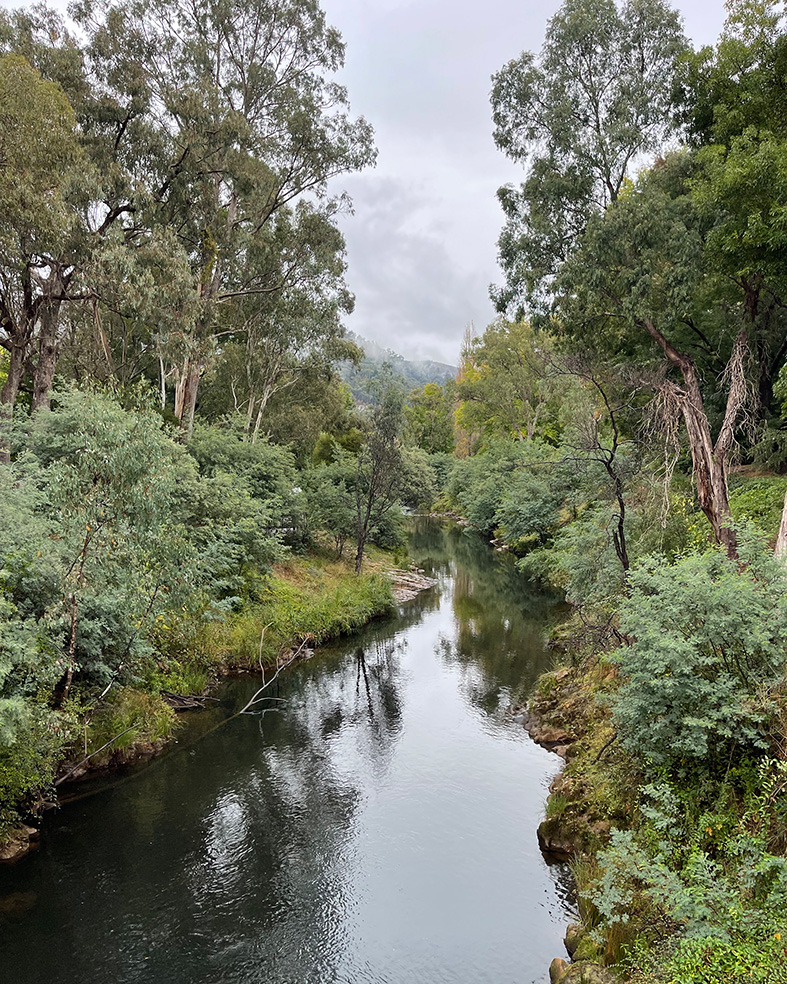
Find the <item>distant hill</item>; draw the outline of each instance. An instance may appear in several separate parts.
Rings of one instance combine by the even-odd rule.
[[[357,401],[361,403],[369,403],[371,398],[370,390],[382,371],[385,362],[390,365],[395,377],[401,380],[404,389],[408,392],[413,389],[420,388],[431,382],[442,384],[456,376],[458,367],[430,360],[409,361],[391,349],[386,349],[374,342],[348,331],[348,337],[364,350],[364,356],[357,368],[346,362],[340,368],[340,376],[348,385]]]

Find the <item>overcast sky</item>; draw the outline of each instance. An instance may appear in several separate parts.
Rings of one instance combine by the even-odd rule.
[[[495,245],[503,219],[495,194],[500,184],[519,180],[521,173],[494,147],[489,102],[490,76],[524,49],[539,50],[547,21],[559,6],[558,0],[537,3],[524,0],[321,0],[330,22],[342,32],[347,45],[346,67],[341,77],[348,89],[353,112],[365,115],[375,128],[379,154],[377,168],[341,180],[354,201],[355,214],[341,222],[348,246],[350,286],[356,296],[356,310],[348,320],[349,328],[410,358],[430,358],[457,364],[464,329],[470,321],[481,331],[494,315],[487,286],[499,280]],[[723,0],[681,0],[677,5],[684,17],[686,32],[696,45],[714,43],[724,21]]]
[[[347,44],[346,66],[340,77],[348,89],[353,113],[363,115],[374,125],[379,154],[377,168],[341,180],[336,188],[347,190],[354,200],[355,214],[341,221],[348,246],[350,286],[356,296],[356,310],[347,322],[352,330],[410,358],[430,358],[456,364],[465,327],[471,322],[481,331],[495,314],[488,297],[488,284],[499,281],[495,244],[503,220],[495,192],[504,183],[519,180],[521,173],[493,146],[489,96],[491,75],[523,50],[539,50],[547,21],[559,6],[559,0],[538,3],[525,0],[321,0],[330,23],[341,31]],[[688,36],[698,45],[714,42],[724,21],[723,0],[678,0]],[[68,0],[54,0],[53,5],[64,11]],[[19,6],[12,0],[0,0],[1,6]]]

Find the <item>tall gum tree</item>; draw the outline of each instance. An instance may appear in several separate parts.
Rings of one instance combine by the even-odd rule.
[[[552,281],[561,263],[568,257],[591,217],[616,200],[631,169],[660,146],[672,129],[673,92],[677,59],[687,49],[678,14],[661,0],[629,0],[618,7],[613,0],[566,0],[548,24],[541,53],[524,52],[493,77],[492,101],[495,141],[500,149],[525,168],[525,181],[517,188],[508,184],[497,193],[507,221],[499,239],[499,256],[506,284],[491,291],[498,310],[521,316],[549,307]]]
[[[677,32],[669,49],[647,46],[642,50],[667,51],[665,89],[652,82],[656,98],[648,104],[646,61],[628,45],[616,70],[642,82],[641,96],[654,115],[640,114],[643,130],[629,129],[631,154],[613,137],[626,108],[607,118],[596,112],[593,98],[589,116],[575,98],[546,100],[546,106],[569,105],[567,113],[552,113],[542,129],[522,129],[530,184],[545,160],[552,161],[574,209],[581,217],[576,236],[564,236],[546,251],[552,266],[538,268],[528,252],[539,234],[538,210],[518,212],[521,236],[511,238],[510,223],[500,242],[507,286],[497,299],[550,308],[559,315],[562,332],[580,343],[589,338],[605,347],[612,358],[637,364],[646,373],[660,366],[657,390],[672,429],[681,418],[688,438],[699,504],[731,558],[737,556],[736,536],[730,522],[727,474],[736,439],[772,396],[772,381],[787,352],[787,325],[782,304],[785,248],[783,215],[787,198],[787,160],[777,96],[785,54],[777,4],[755,0],[735,0],[718,48],[676,61],[682,46]],[[682,114],[692,148],[660,160],[634,184],[625,180],[625,170],[659,145]],[[561,82],[561,69],[548,59],[553,38],[579,9],[590,13],[593,3],[581,0],[565,6],[551,25],[535,78],[545,94],[541,75],[548,64],[552,83]],[[655,19],[646,30],[654,45],[667,21]],[[560,200],[544,183],[541,192],[553,206]],[[575,147],[562,136],[564,129],[576,133]],[[591,65],[579,42],[580,63]],[[683,105],[672,103],[683,85]],[[612,158],[618,163],[614,173],[605,165]],[[613,173],[623,176],[617,185],[607,177]],[[508,235],[511,263],[503,248]],[[584,175],[585,184],[572,180],[576,174]],[[552,149],[567,146],[561,157]],[[585,83],[580,92],[596,91]]]
[[[371,164],[375,156],[371,127],[362,119],[350,119],[346,91],[329,78],[343,63],[344,45],[314,0],[259,0],[200,5],[181,0],[173,4],[157,1],[118,4],[84,2],[73,10],[89,37],[89,64],[105,113],[123,146],[127,131],[135,130],[124,164],[134,178],[129,194],[135,222],[173,227],[192,268],[197,302],[193,327],[181,334],[178,359],[167,372],[175,380],[175,410],[187,439],[191,432],[200,377],[216,352],[217,338],[248,322],[254,301],[268,309],[270,298],[311,277],[297,245],[299,230],[295,230],[288,254],[280,252],[270,264],[259,262],[278,216],[298,200],[303,206],[290,215],[307,224],[310,214],[332,223],[337,203],[326,194],[329,179]]]
[[[9,354],[8,376],[0,394],[4,424],[13,411],[24,377],[35,366],[35,344],[39,345],[38,364],[51,358],[43,339],[51,335],[74,270],[74,240],[79,240],[81,217],[72,200],[73,187],[85,164],[79,141],[74,111],[60,86],[44,79],[21,54],[0,56],[0,342]],[[0,459],[8,461],[8,437],[5,425],[0,436]],[[33,392],[33,407],[44,405],[46,396],[35,384]]]

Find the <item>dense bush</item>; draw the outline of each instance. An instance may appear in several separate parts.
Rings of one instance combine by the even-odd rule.
[[[5,532],[0,548],[0,829],[8,826],[32,790],[46,788],[73,739],[92,748],[114,739],[104,758],[125,745],[162,738],[172,729],[172,714],[157,694],[162,688],[200,691],[215,664],[216,627],[240,611],[258,636],[263,609],[271,604],[271,565],[287,557],[287,543],[301,545],[317,530],[327,530],[339,544],[355,533],[355,461],[345,454],[336,464],[298,473],[291,452],[261,440],[251,443],[231,424],[198,425],[188,450],[180,444],[158,411],[139,398],[129,410],[110,393],[70,390],[60,394],[53,408],[19,420],[13,432],[13,459],[0,468],[0,521]],[[332,596],[310,606],[299,600],[302,617],[289,611],[284,581],[275,582],[284,596],[273,608],[279,645],[286,645],[289,622],[318,637],[359,625],[391,597],[387,583],[361,578],[352,590],[335,585]],[[371,532],[373,541],[395,546],[401,542],[401,512],[393,507]],[[416,452],[412,465],[420,476],[418,497],[431,494],[432,471]]]
[[[694,554],[671,564],[659,556],[645,559],[630,572],[630,594],[621,607],[621,628],[632,640],[615,654],[625,679],[614,701],[614,715],[624,746],[654,766],[710,761],[722,769],[732,751],[767,747],[767,723],[774,710],[770,691],[783,676],[787,639],[787,586],[782,566],[763,558],[744,570],[715,550],[702,555]]]

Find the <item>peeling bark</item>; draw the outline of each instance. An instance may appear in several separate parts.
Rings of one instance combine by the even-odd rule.
[[[729,390],[724,419],[717,440],[713,441],[695,366],[691,357],[677,351],[661,333],[650,319],[646,319],[642,324],[664,353],[668,360],[681,370],[684,386],[669,382],[662,389],[667,402],[677,407],[683,418],[687,431],[699,506],[710,523],[717,542],[724,546],[730,559],[738,559],[736,533],[730,526],[731,512],[729,501],[728,482],[729,456],[733,446],[735,429],[749,396],[744,375],[745,360],[748,350],[748,331],[745,325],[739,331],[728,368]]]

